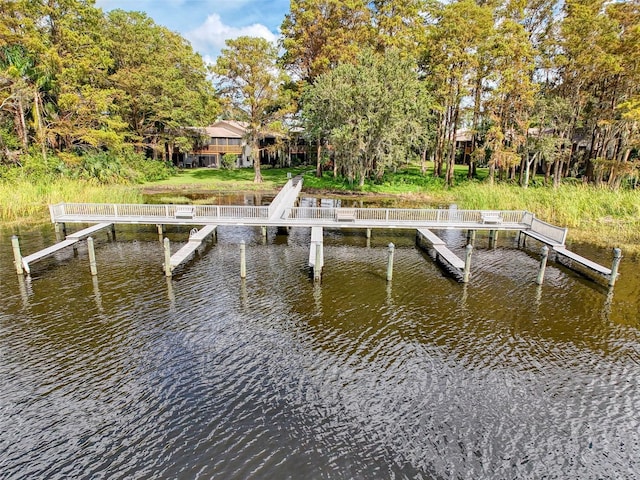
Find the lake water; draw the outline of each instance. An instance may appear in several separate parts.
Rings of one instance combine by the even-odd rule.
[[[34,265],[31,278],[22,281],[14,272],[9,229],[0,230],[0,479],[76,478],[369,479],[542,479],[639,479],[640,475],[640,261],[625,257],[614,293],[556,264],[549,264],[544,285],[536,286],[539,244],[531,250],[518,249],[515,236],[501,234],[496,247],[490,249],[486,232],[478,235],[472,261],[472,279],[468,285],[457,283],[416,246],[413,231],[375,231],[368,245],[363,231],[325,231],[325,267],[321,284],[314,284],[307,269],[309,229],[294,229],[286,236],[270,228],[264,245],[259,228],[221,227],[216,241],[170,281],[162,275],[163,250],[154,226],[118,227],[116,242],[103,232],[96,235],[97,279],[90,276],[86,247],[83,243],[76,257],[71,249]],[[52,225],[19,231],[24,255],[56,242]],[[609,266],[612,253],[582,245],[574,249]],[[462,232],[439,232],[461,257],[466,240]],[[386,283],[387,243],[396,244],[393,282]],[[247,241],[247,279],[239,278],[239,242]],[[187,239],[189,228],[172,227],[167,234],[176,248]]]

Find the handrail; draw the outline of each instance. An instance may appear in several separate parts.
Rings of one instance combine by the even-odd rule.
[[[559,227],[548,223],[533,217],[531,221],[530,228],[531,232],[537,233],[557,242],[558,244],[563,245],[565,244],[568,228]]]

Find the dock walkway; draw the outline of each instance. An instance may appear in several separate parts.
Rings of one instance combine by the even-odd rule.
[[[216,229],[216,225],[207,225],[191,234],[187,243],[174,254],[170,257],[170,266],[171,270],[175,269],[183,263],[187,262],[206,239],[214,233]]]
[[[617,276],[617,267],[609,269],[568,250],[565,245],[567,229],[549,224],[538,219],[530,212],[522,211],[438,209],[346,208],[295,206],[302,187],[302,178],[297,177],[287,182],[269,206],[102,204],[61,203],[50,206],[51,221],[56,224],[75,223],[98,223],[94,226],[67,237],[65,241],[23,258],[24,269],[29,274],[28,265],[74,243],[92,233],[113,224],[201,225],[200,235],[204,238],[215,231],[216,227],[228,225],[261,226],[266,232],[266,227],[311,227],[312,234],[309,256],[309,265],[314,266],[316,248],[322,249],[322,232],[324,228],[366,229],[369,237],[371,229],[412,229],[417,231],[420,239],[430,243],[440,260],[458,272],[465,268],[465,262],[456,256],[432,230],[489,230],[492,236],[499,230],[520,232],[523,245],[528,237],[550,246],[559,256],[564,257],[598,275],[611,278]],[[197,236],[171,257],[170,265],[174,268],[188,259],[203,241]]]
[[[66,239],[51,246],[22,258],[22,265],[26,273],[30,274],[30,265],[47,257],[63,249],[73,245],[99,231],[111,227],[112,223],[100,223],[66,236]]]

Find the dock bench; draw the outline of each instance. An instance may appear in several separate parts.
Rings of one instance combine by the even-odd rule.
[[[342,221],[356,221],[356,208],[337,208],[335,214],[335,220],[339,222]]]
[[[500,213],[501,212],[493,211],[482,211],[481,214],[482,223],[487,224],[501,224],[503,221],[502,217]]]
[[[175,218],[180,219],[193,219],[195,214],[195,207],[192,205],[181,205],[175,207]]]

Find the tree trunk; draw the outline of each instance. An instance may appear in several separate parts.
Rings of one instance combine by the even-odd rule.
[[[254,183],[262,183],[263,179],[261,174],[260,155],[259,144],[258,140],[252,140],[252,146],[251,155],[253,159],[254,169]]]
[[[317,140],[317,148],[316,152],[317,156],[316,173],[316,177],[321,178],[322,176],[322,161],[321,163],[322,151],[321,139],[320,136]]]

